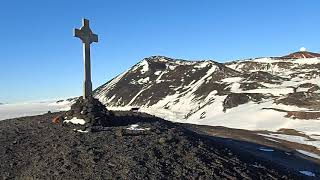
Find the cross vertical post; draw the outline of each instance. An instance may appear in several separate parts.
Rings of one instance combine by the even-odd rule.
[[[98,42],[98,35],[92,33],[92,32],[89,26],[89,20],[85,19],[83,19],[82,22],[82,27],[79,29],[74,29],[73,34],[75,35],[73,36],[79,38],[82,40],[83,46],[83,50],[84,70],[84,83],[83,98],[85,99],[89,97],[91,95],[92,91],[91,72],[90,52],[90,44],[93,42]]]
[[[92,89],[91,74],[91,70],[90,53],[90,44],[86,43],[83,43],[83,50],[84,68],[84,88],[83,93],[84,91],[83,97],[86,98],[92,93]]]

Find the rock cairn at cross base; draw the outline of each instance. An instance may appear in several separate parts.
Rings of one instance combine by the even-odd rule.
[[[72,105],[70,110],[65,113],[62,121],[63,125],[69,125],[73,126],[72,123],[66,123],[65,124],[66,120],[71,120],[74,118],[80,119],[85,121],[85,124],[81,125],[81,124],[76,125],[77,127],[81,127],[81,130],[94,131],[92,130],[110,126],[111,126],[112,119],[113,113],[106,108],[100,101],[96,99],[91,96],[90,96],[85,99],[81,98],[81,97]]]

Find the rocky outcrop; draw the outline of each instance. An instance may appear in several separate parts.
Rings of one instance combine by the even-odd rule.
[[[258,71],[250,73],[246,79],[248,81],[260,82],[261,84],[261,82],[270,83],[281,83],[282,81],[289,80],[288,78],[283,78],[279,76],[273,75],[267,72],[261,71]]]
[[[286,96],[286,97],[276,100],[275,103],[279,104],[279,103],[287,105],[297,106],[303,108],[311,109],[316,110],[320,110],[320,94],[318,93],[299,92],[295,92],[297,93],[291,93]]]
[[[265,96],[261,94],[255,93],[230,93],[225,99],[223,103],[223,110],[224,112],[228,109],[239,106],[239,105],[248,103],[249,101],[258,102],[262,100]]]

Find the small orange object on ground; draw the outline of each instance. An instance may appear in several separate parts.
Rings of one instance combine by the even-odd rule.
[[[58,116],[52,119],[52,123],[58,124],[59,122],[60,124],[60,116]]]

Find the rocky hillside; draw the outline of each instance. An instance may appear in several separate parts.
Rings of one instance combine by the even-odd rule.
[[[187,61],[158,56],[154,56],[143,60],[125,72],[98,88],[95,92],[95,96],[99,98],[103,103],[109,107],[139,107],[143,109],[154,109],[168,113],[175,119],[204,119],[207,113],[203,110],[215,104],[215,112],[226,113],[227,110],[249,102],[260,103],[270,100],[276,109],[277,104],[298,106],[296,109],[303,108],[311,110],[319,110],[319,106],[317,102],[320,89],[318,85],[320,72],[318,70],[320,66],[320,59],[316,58],[306,59],[286,59],[264,58],[231,62],[223,64],[213,61]],[[304,102],[289,101],[293,98],[297,98]],[[197,112],[201,112],[202,116],[198,116]],[[303,119],[310,119],[307,117],[300,117]],[[304,100],[308,98],[308,103]]]
[[[223,82],[224,79],[242,77],[244,74],[227,67],[223,64],[212,61],[190,61],[178,60],[160,56],[154,56],[143,60],[133,67],[99,88],[95,92],[95,96],[109,107],[139,107],[148,108],[153,107],[158,109],[160,108],[166,111],[177,112],[181,112],[187,116],[178,116],[183,119],[205,106],[211,104],[213,101],[212,97],[217,96],[223,96],[230,93],[230,88],[227,82]]]
[[[55,121],[56,117],[64,113],[58,113],[0,121],[0,179],[136,179],[181,179],[259,179],[263,180],[272,179],[316,179],[320,171],[317,165],[311,166],[313,172],[309,171],[311,163],[298,158],[290,159],[290,166],[283,166],[278,161],[265,159],[265,148],[251,153],[239,149],[239,145],[233,148],[226,145],[229,140],[222,140],[218,138],[203,136],[174,123],[150,116],[141,114],[111,114],[104,108],[105,113],[100,113],[102,107],[98,102],[96,105],[88,103],[82,106],[77,102],[69,112],[74,116],[80,106],[84,119]],[[73,129],[92,125],[99,126],[102,119],[108,124],[99,131],[92,131]],[[286,156],[284,151],[276,151],[276,156]],[[101,118],[97,121],[92,121],[91,115]],[[309,168],[298,164],[309,164]],[[50,121],[54,118],[53,123]]]
[[[320,58],[309,58],[305,56],[299,58],[289,55],[284,57],[274,58],[276,57],[259,58],[221,63],[210,60],[202,61],[189,61],[159,56],[154,56],[144,59],[134,66],[95,90],[95,96],[110,109],[119,110],[128,110],[133,107],[139,107],[141,111],[174,121],[205,125],[218,126],[251,130],[262,130],[277,131],[281,129],[293,129],[309,136],[312,140],[307,143],[320,148],[319,136],[320,132],[319,124],[320,116]],[[306,53],[317,56],[317,53],[299,52],[300,56]]]

